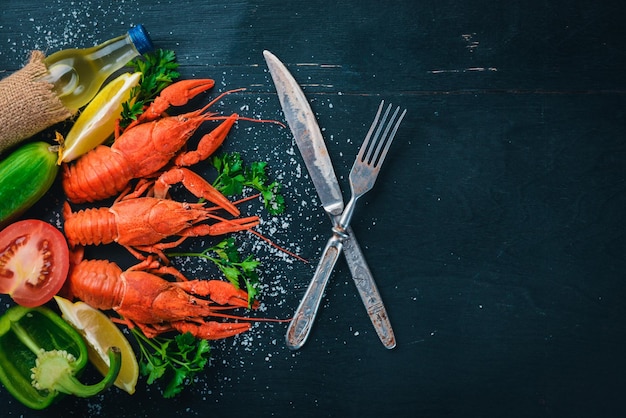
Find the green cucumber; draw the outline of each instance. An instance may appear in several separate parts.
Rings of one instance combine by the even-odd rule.
[[[60,167],[56,164],[57,158],[56,152],[50,151],[50,144],[39,141],[23,145],[7,156],[4,160],[0,161],[0,229],[14,220],[37,202],[51,188]]]

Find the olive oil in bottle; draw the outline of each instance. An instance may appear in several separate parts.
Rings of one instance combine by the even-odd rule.
[[[116,71],[123,67],[132,59],[153,49],[153,44],[148,34],[142,25],[135,26],[125,35],[107,41],[91,48],[62,50],[52,54],[45,59],[45,63],[48,68],[49,74],[40,79],[54,84],[54,90],[60,100],[68,109],[77,110],[85,105],[95,96],[106,79]]]

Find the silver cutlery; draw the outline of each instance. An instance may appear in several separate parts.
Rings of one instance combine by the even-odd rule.
[[[328,213],[335,227],[344,208],[342,194],[324,140],[314,115],[302,90],[295,79],[280,60],[269,51],[264,51],[264,56],[277,91],[281,106],[322,204],[323,209]],[[390,349],[396,346],[395,336],[384,305],[371,272],[350,227],[346,229],[348,237],[343,243],[343,250],[354,282],[370,318],[379,337],[385,347]]]
[[[333,234],[327,243],[312,280],[288,328],[286,337],[288,348],[299,349],[306,341],[310,332],[319,307],[326,285],[340,253],[344,242],[349,236],[347,229],[349,225],[359,198],[372,189],[388,151],[406,111],[401,112],[399,107],[391,114],[392,105],[389,105],[383,115],[384,101],[379,106],[378,111],[361,147],[350,172],[349,179],[351,191],[351,197],[333,230]]]

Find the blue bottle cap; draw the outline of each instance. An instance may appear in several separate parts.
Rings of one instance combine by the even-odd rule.
[[[148,33],[145,29],[141,24],[134,27],[128,31],[128,36],[129,34],[131,40],[140,54],[143,54],[150,51],[154,49],[152,42]]]

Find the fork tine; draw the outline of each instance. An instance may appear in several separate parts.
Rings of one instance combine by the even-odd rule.
[[[392,107],[390,103],[381,119],[381,116],[385,103],[383,99],[379,105],[378,110],[357,156],[357,160],[376,168],[381,165],[394,138],[397,130],[406,113],[406,108],[400,115],[397,120],[395,120],[401,108],[398,106],[392,115],[390,120],[387,124],[387,119]]]
[[[379,152],[382,141],[378,140],[381,138],[381,132],[385,126],[387,118],[389,114],[391,107],[391,103],[387,108],[382,118],[379,122],[375,133],[374,138],[369,146],[369,149],[365,161],[368,164],[372,164],[376,157]],[[383,106],[384,102],[383,100],[380,105],[381,111]],[[384,131],[383,138],[386,133],[388,131]]]
[[[391,121],[387,124],[387,117],[393,105],[389,104],[387,110],[377,133],[378,135],[384,126],[385,128],[384,132],[380,138],[377,135],[377,146],[369,162],[375,168],[378,164],[379,156],[382,148],[387,141],[389,140],[388,135],[390,128],[391,130],[392,123],[396,116],[399,110],[399,106],[391,117]]]
[[[406,113],[406,109],[403,111],[393,125],[393,129],[389,135],[388,134],[394,120],[397,116],[399,111],[400,111],[400,107],[397,107],[392,117],[390,122],[385,130],[383,138],[380,142],[376,150],[376,155],[372,161],[373,167],[380,168],[385,158],[401,122],[404,117]],[[379,153],[380,149],[383,145],[384,142],[384,149]]]

